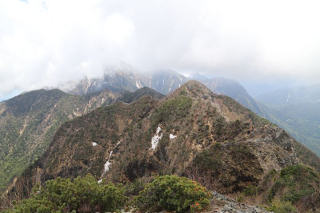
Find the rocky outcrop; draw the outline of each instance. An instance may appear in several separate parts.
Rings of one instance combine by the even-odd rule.
[[[223,195],[216,192],[213,192],[213,199],[210,207],[211,209],[204,213],[266,213],[270,212],[257,206],[251,206],[244,203],[237,202],[237,201],[233,199]]]

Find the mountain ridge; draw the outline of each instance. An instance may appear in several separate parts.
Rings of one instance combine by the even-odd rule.
[[[29,164],[33,162],[42,155],[42,151],[46,149],[57,128],[66,121],[86,113],[104,104],[111,103],[118,95],[115,93],[112,94],[108,91],[104,91],[94,96],[87,99],[83,97],[75,96],[68,94],[56,89],[52,90],[43,90],[43,89],[25,93],[17,96],[9,100],[2,102],[0,106],[0,122],[1,126],[0,133],[1,136],[0,141],[0,191],[4,189],[9,181],[15,176],[20,174]]]
[[[20,199],[30,192],[30,186],[34,185],[59,176],[66,177],[74,177],[88,173],[95,175],[97,179],[101,178],[116,182],[125,182],[158,174],[176,174],[190,177],[209,187],[224,193],[238,193],[242,192],[252,185],[259,186],[273,169],[277,172],[303,162],[296,152],[297,142],[284,131],[267,121],[259,117],[230,98],[222,95],[215,94],[202,84],[196,81],[189,81],[164,99],[156,100],[149,96],[144,96],[129,104],[118,102],[107,107],[100,108],[88,114],[63,124],[56,133],[46,154],[32,166],[16,181],[16,185],[9,190],[9,197],[18,194]],[[212,160],[210,156],[217,157]]]

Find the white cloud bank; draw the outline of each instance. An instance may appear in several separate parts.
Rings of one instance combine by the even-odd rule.
[[[222,1],[208,0],[139,0],[135,1],[127,0],[0,0],[0,97],[14,90],[27,90],[47,86],[53,86],[72,79],[79,79],[86,75],[93,76],[100,75],[107,67],[124,62],[131,65],[137,69],[146,71],[151,69],[170,68],[185,72],[195,71],[236,78],[245,78],[255,76],[261,78],[276,76],[320,80],[320,29],[318,25],[320,18],[319,1],[271,0],[226,0]]]

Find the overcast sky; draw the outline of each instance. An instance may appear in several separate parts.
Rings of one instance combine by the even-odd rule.
[[[85,75],[96,76],[102,73],[107,67],[125,63],[129,64],[137,70],[145,72],[155,69],[170,68],[183,73],[198,72],[209,74],[213,76],[224,76],[244,82],[252,81],[261,82],[286,79],[316,83],[320,81],[320,40],[319,13],[320,5],[319,1],[305,0],[298,1],[292,0],[223,0],[217,1],[211,0],[79,0],[0,0],[0,98],[11,94],[15,91],[29,90],[46,86],[54,86],[60,83],[81,78]]]

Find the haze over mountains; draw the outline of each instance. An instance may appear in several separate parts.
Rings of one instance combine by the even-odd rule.
[[[267,107],[266,111],[268,111],[266,117],[284,128],[293,136],[298,140],[307,145],[311,149],[319,155],[320,155],[320,130],[319,114],[320,100],[320,85],[315,85],[313,86],[288,88],[274,91],[257,97],[258,102],[262,104],[261,107]]]

